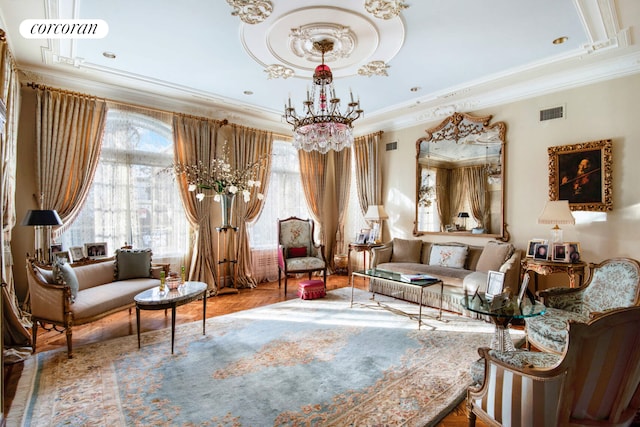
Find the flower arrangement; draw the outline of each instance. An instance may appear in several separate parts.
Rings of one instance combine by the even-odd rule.
[[[202,190],[213,190],[217,193],[213,196],[216,202],[220,202],[222,194],[230,194],[234,195],[238,193],[242,194],[244,202],[249,202],[251,195],[251,188],[260,188],[261,182],[257,179],[264,160],[263,158],[248,164],[242,169],[233,170],[228,160],[228,154],[225,142],[222,158],[213,159],[209,165],[199,162],[195,165],[175,164],[173,168],[175,175],[184,175],[189,185],[188,190],[192,192],[197,191],[196,197],[198,201],[202,201],[206,196]],[[264,199],[264,195],[258,191],[257,197],[260,200]]]

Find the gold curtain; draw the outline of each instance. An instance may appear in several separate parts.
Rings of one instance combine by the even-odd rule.
[[[31,342],[29,331],[31,323],[27,313],[23,312],[19,305],[16,293],[11,258],[5,255],[11,253],[12,230],[16,223],[16,212],[15,199],[16,185],[17,135],[20,104],[20,86],[14,59],[8,47],[4,31],[0,29],[0,97],[5,109],[5,117],[4,128],[0,135],[0,177],[1,181],[0,198],[2,205],[2,231],[0,235],[1,267],[2,292],[3,318],[3,343],[5,347],[28,346]],[[22,355],[12,350],[5,352],[5,361],[22,359]]]
[[[432,168],[436,170],[436,196],[437,208],[441,226],[441,231],[445,231],[444,228],[446,225],[451,224],[451,207],[449,190],[450,176],[450,170],[442,168]]]
[[[338,219],[336,235],[336,244],[333,253],[343,253],[346,249],[344,239],[344,228],[350,191],[351,175],[351,149],[344,149],[338,152],[335,152],[334,161],[337,207],[338,213],[337,217]],[[330,263],[333,263],[333,257],[330,257]]]
[[[326,240],[324,234],[323,218],[324,198],[326,191],[326,175],[328,158],[327,154],[322,154],[316,151],[307,152],[303,150],[298,150],[301,178],[306,201],[311,214],[319,229],[320,243],[324,244]]]
[[[464,197],[466,192],[466,188],[463,169],[461,168],[455,168],[450,171],[449,191],[450,193],[450,213],[452,216],[447,223],[451,223],[453,217],[456,217],[464,204]]]
[[[378,151],[379,142],[383,131],[380,131],[375,133],[355,138],[354,143],[354,154],[356,161],[356,182],[359,202],[362,214],[365,215],[369,205],[382,205],[380,170]]]
[[[201,281],[208,284],[208,290],[213,293],[217,292],[216,281],[215,254],[213,248],[213,230],[210,223],[210,213],[212,209],[213,199],[206,196],[201,202],[196,200],[195,193],[188,191],[188,184],[184,176],[177,176],[180,196],[189,222],[194,230],[193,242],[190,256],[189,280]],[[185,164],[196,164],[200,162],[207,165],[216,157],[218,142],[218,132],[224,122],[176,114],[173,118],[174,155],[176,163]]]
[[[480,228],[487,228],[490,212],[488,204],[488,192],[487,179],[485,173],[484,166],[472,166],[464,169],[465,180],[467,189],[474,189],[474,191],[468,191],[472,214],[478,223]]]
[[[256,287],[257,281],[253,276],[252,260],[247,227],[257,219],[264,206],[264,200],[258,200],[257,192],[267,193],[271,168],[271,156],[273,145],[273,134],[269,132],[248,128],[236,125],[232,125],[233,148],[235,165],[231,165],[236,169],[243,168],[247,165],[264,158],[264,162],[258,178],[262,185],[259,190],[252,188],[250,201],[246,204],[242,199],[242,194],[235,198],[235,204],[240,207],[236,211],[238,220],[237,225],[239,229],[237,239],[237,280],[236,287],[244,288],[249,287]]]
[[[37,109],[36,128],[36,180],[37,196],[41,196],[39,209],[56,209],[64,224],[54,232],[58,236],[71,225],[80,211],[88,195],[99,160],[103,133],[106,120],[107,105],[105,101],[86,95],[36,86]]]

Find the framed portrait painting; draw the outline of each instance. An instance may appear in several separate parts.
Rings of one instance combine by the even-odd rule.
[[[610,139],[563,146],[548,147],[549,163],[549,200],[568,200],[571,210],[584,211],[612,211],[612,190],[611,186],[612,178],[612,143]]]
[[[92,259],[99,258],[107,256],[107,242],[97,242],[95,243],[85,243],[84,248],[88,258]]]

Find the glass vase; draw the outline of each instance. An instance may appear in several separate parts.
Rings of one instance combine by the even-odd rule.
[[[227,193],[223,193],[225,194],[220,194],[221,198],[220,200],[221,212],[222,223],[221,228],[225,228],[234,227],[231,223],[233,211],[234,206],[235,194]]]

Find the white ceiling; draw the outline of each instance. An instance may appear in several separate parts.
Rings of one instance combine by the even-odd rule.
[[[356,135],[376,130],[411,126],[459,111],[468,111],[557,90],[640,72],[640,50],[637,44],[640,15],[640,0],[405,0],[409,7],[390,20],[378,19],[365,10],[364,0],[287,0],[255,1],[272,5],[273,11],[262,23],[248,24],[232,14],[231,0],[0,0],[0,22],[25,80],[163,109],[218,118],[287,133],[291,130],[281,118],[286,98],[290,95],[299,112],[318,59],[317,54],[309,60],[294,53],[305,54],[305,42],[288,36],[293,28],[307,29],[310,38],[333,37],[346,51],[348,57],[326,61],[333,68],[335,89],[344,106],[350,88],[359,99],[366,115],[354,123]],[[100,39],[27,39],[20,36],[19,25],[24,19],[102,19],[110,26],[107,37]],[[358,69],[372,61],[385,61],[387,75],[359,76]],[[288,78],[269,78],[266,67],[273,64],[291,68],[296,75]],[[562,36],[569,38],[565,44],[555,45],[551,41]],[[104,51],[116,53],[116,59],[104,58]]]

